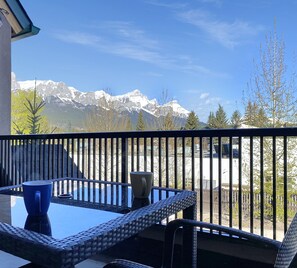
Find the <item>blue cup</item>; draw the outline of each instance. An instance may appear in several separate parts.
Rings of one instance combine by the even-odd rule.
[[[38,216],[34,216],[28,215],[26,220],[24,228],[28,230],[29,230],[43,234],[50,236],[52,235],[50,220],[49,221],[48,215]]]
[[[38,180],[34,181],[30,181],[22,183],[23,189],[24,201],[26,209],[29,215],[33,216],[37,216],[46,215],[49,208],[52,192],[52,182],[44,180]]]

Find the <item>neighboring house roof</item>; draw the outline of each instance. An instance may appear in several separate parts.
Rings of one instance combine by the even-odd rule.
[[[37,34],[38,33],[40,29],[39,28],[34,26],[28,15],[19,0],[0,0],[0,10],[2,13],[6,18],[11,27],[11,40],[14,41]]]

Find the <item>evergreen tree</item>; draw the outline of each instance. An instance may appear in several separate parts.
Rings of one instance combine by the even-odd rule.
[[[220,103],[218,109],[215,114],[212,112],[210,112],[208,119],[207,126],[208,128],[215,129],[219,129],[226,128],[229,126],[229,122],[228,121],[227,116],[222,106],[221,107]]]
[[[29,112],[28,119],[30,134],[37,134],[41,133],[40,130],[40,122],[42,118],[42,117],[40,114],[41,111],[45,105],[45,102],[42,100],[38,101],[36,97],[36,88],[34,91],[32,102],[30,99],[26,98],[26,101],[28,101],[24,104],[27,109]]]
[[[219,104],[218,110],[216,112],[215,119],[215,123],[216,127],[214,127],[220,129],[223,128],[227,128],[229,125],[226,113],[221,105]]]
[[[146,128],[145,122],[143,116],[142,111],[139,112],[141,113],[139,113],[137,122],[136,129],[138,131],[144,131]]]
[[[209,117],[208,115],[207,127],[211,129],[216,128],[216,125],[215,120],[216,122],[215,116],[213,112],[210,112]]]
[[[246,125],[250,126],[259,127],[269,127],[270,124],[268,119],[263,108],[259,108],[257,104],[250,101],[249,101],[245,109],[245,115],[243,121]]]
[[[237,128],[241,126],[242,121],[240,112],[237,110],[235,110],[232,115],[231,118],[231,125],[233,128]]]
[[[259,108],[257,111],[257,114],[255,122],[255,126],[258,127],[269,127],[270,125],[269,121],[267,117],[263,108]]]
[[[187,119],[187,121],[185,125],[185,129],[188,130],[197,130],[199,127],[199,121],[198,117],[195,113],[194,111],[191,111]]]
[[[256,105],[250,101],[249,100],[245,108],[245,113],[244,118],[243,120],[246,125],[251,126],[255,126],[256,116],[255,112],[256,110]]]
[[[42,99],[42,97],[38,95],[35,88],[35,90],[23,91],[20,90],[12,93],[12,127],[13,125],[12,133],[21,134],[35,134],[52,132],[56,129],[50,131],[50,127],[47,119],[42,113],[45,107],[45,103]]]

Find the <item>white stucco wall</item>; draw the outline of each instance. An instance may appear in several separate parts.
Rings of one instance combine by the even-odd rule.
[[[0,26],[0,135],[6,134],[10,134],[11,128],[11,29],[9,24],[6,19],[0,11],[0,15],[1,21]]]

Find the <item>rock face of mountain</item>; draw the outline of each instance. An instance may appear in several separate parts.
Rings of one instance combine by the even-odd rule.
[[[132,123],[136,124],[137,116],[141,110],[146,121],[155,120],[153,118],[165,116],[170,112],[175,117],[182,123],[186,120],[189,112],[181,106],[175,100],[162,105],[158,104],[157,100],[155,99],[150,100],[137,89],[123,95],[113,96],[101,90],[93,92],[81,92],[72,87],[69,86],[62,82],[56,82],[49,80],[41,80],[17,81],[15,75],[12,73],[12,90],[28,90],[36,88],[37,91],[42,97],[46,103],[46,107],[45,112],[51,122],[56,125],[63,127],[70,124],[74,127],[81,124],[88,112],[95,107],[98,109],[114,109],[121,115],[128,115],[132,118]]]

